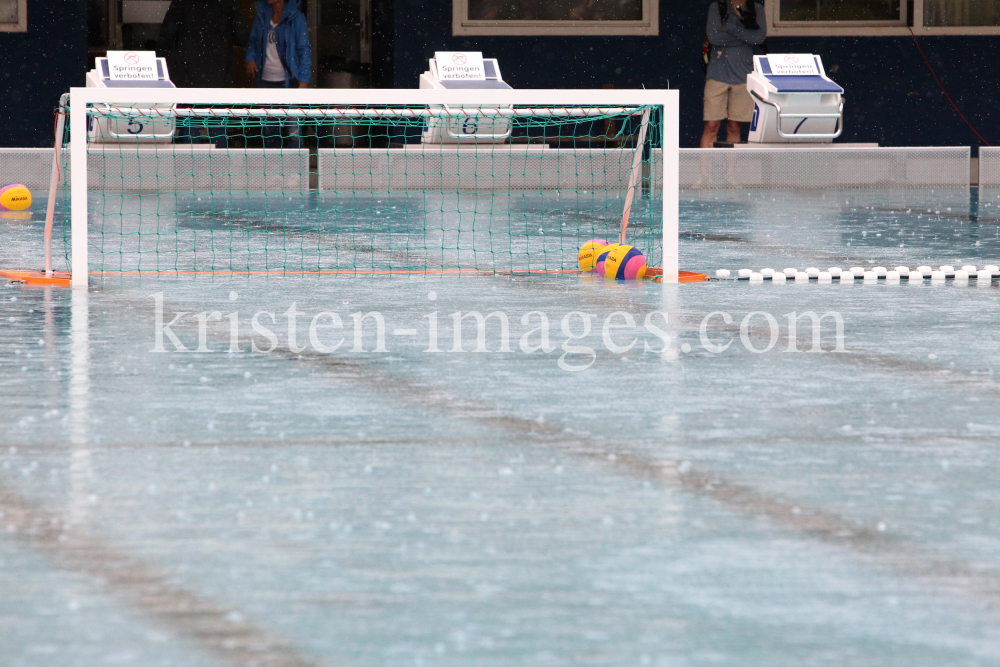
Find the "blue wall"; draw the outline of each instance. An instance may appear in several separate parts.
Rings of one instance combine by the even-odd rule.
[[[34,147],[51,146],[53,142],[53,111],[61,94],[68,91],[70,86],[84,86],[87,60],[87,17],[86,0],[27,0],[28,33],[0,33],[0,126],[0,147]]]
[[[435,50],[482,50],[486,56],[499,58],[505,78],[517,88],[559,88],[596,87],[609,82],[618,87],[673,87],[682,90],[682,145],[695,146],[700,135],[702,75],[698,62],[708,3],[703,0],[662,0],[660,37],[490,37],[458,38],[451,36],[451,0],[394,0],[394,86],[412,89]],[[771,38],[770,51],[813,52],[822,55],[829,73],[847,90],[846,123],[842,141],[873,142],[891,146],[932,145],[979,145],[979,141],[944,100],[911,39],[907,38]],[[28,33],[0,35],[0,75],[4,94],[0,96],[1,146],[46,146],[52,144],[52,111],[61,93],[84,82],[87,55],[86,0],[28,0]],[[950,95],[988,141],[1000,144],[1000,116],[997,65],[1000,60],[1000,37],[934,37],[920,40]]]
[[[696,146],[701,133],[703,76],[699,62],[709,2],[702,0],[661,0],[659,37],[455,37],[451,35],[451,0],[397,0],[395,11],[395,87],[413,88],[435,50],[477,50],[498,59],[505,79],[516,88],[589,88],[612,82],[618,88],[669,87],[681,89],[681,146]],[[877,142],[883,146],[946,145],[980,145],[977,138],[954,112],[934,82],[911,38],[772,38],[768,40],[770,52],[812,52],[822,55],[828,74],[846,89],[844,142]],[[996,106],[1000,37],[935,37],[921,39],[921,44],[954,101],[989,142],[1000,143],[1000,110]]]

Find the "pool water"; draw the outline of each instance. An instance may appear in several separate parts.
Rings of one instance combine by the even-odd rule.
[[[0,286],[0,662],[14,666],[233,665],[994,665],[1000,662],[1000,387],[998,284],[915,283],[616,283],[589,276],[132,276],[96,278],[87,293]],[[696,270],[1000,263],[1000,197],[988,191],[848,190],[811,193],[780,191],[682,191],[681,268]],[[0,260],[7,266],[35,255],[40,225],[34,220],[0,227]],[[823,316],[816,340],[808,312]]]

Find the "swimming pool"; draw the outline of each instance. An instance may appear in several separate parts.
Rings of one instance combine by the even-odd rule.
[[[702,665],[989,665],[997,662],[1000,545],[997,351],[998,284],[754,284],[732,281],[685,285],[611,283],[588,276],[474,276],[344,277],[104,277],[85,296],[7,285],[0,288],[0,591],[0,643],[9,664],[294,665]],[[713,274],[716,268],[995,263],[1000,254],[996,193],[962,190],[682,191],[681,267]],[[38,223],[5,229],[0,259],[17,259],[33,249]],[[809,313],[837,313],[822,320],[816,353]]]

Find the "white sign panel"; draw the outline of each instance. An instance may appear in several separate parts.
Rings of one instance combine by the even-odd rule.
[[[438,72],[439,80],[486,80],[482,52],[436,52],[435,57]]]
[[[147,51],[108,51],[107,56],[109,68],[109,80],[157,80],[156,56],[155,52]]]
[[[820,74],[815,61],[815,56],[811,54],[769,54],[768,59],[772,74],[781,76],[784,75],[798,76],[805,75],[818,75]]]

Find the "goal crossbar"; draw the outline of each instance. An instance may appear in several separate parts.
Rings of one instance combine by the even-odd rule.
[[[470,119],[479,118],[530,118],[591,117],[615,115],[637,115],[643,113],[631,107],[523,108],[466,108],[462,107],[426,108],[368,108],[346,107],[311,108],[248,108],[226,107],[198,108],[176,108],[162,107],[145,108],[109,106],[95,110],[103,117],[114,118],[182,118],[187,117],[216,119],[242,118],[368,119],[443,118]]]

